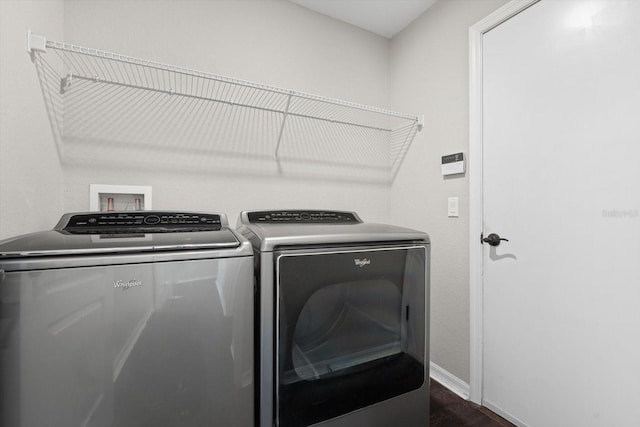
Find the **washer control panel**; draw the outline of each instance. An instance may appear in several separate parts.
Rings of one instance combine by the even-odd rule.
[[[362,222],[354,212],[334,211],[308,210],[288,210],[286,211],[266,211],[248,212],[247,216],[250,223],[294,223],[317,224],[353,224]]]
[[[184,232],[189,231],[215,231],[221,229],[221,216],[217,214],[210,214],[175,212],[147,211],[136,211],[134,212],[107,212],[79,214],[71,216],[66,224],[62,229],[73,234],[136,233]]]

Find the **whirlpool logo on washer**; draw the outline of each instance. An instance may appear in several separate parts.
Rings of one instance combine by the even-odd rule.
[[[142,281],[134,279],[128,281],[118,280],[114,281],[113,284],[114,288],[119,288],[125,290],[127,290],[131,288],[138,287],[142,286]]]
[[[369,259],[365,258],[363,259],[354,259],[354,264],[357,266],[362,268],[363,267],[371,264],[371,261]]]

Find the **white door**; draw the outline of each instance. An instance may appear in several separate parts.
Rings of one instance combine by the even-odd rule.
[[[627,426],[640,424],[640,0],[542,0],[483,35],[482,193],[484,237],[493,232],[508,240],[495,247],[483,244],[484,376],[483,403],[521,425],[544,427],[563,426]]]

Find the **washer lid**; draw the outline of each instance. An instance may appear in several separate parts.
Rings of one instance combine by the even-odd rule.
[[[23,257],[110,254],[163,251],[216,249],[235,248],[241,245],[240,239],[226,226],[226,218],[221,214],[192,214],[163,212],[167,218],[163,219],[162,212],[144,212],[65,214],[54,230],[34,233],[8,239],[0,242],[0,259]],[[193,223],[164,221],[170,216],[174,218],[184,218],[188,215]],[[142,216],[140,224],[135,224],[135,216]],[[134,219],[134,224],[126,224],[130,218]],[[144,218],[152,218],[145,222]]]
[[[0,259],[20,257],[82,255],[107,254],[161,251],[218,249],[239,247],[240,243],[236,236],[227,228],[216,231],[165,233],[115,234],[90,234],[76,235],[56,230],[34,233],[5,240],[0,242]]]

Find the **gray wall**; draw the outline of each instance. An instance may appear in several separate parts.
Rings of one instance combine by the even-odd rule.
[[[285,1],[31,1],[0,0],[0,238],[51,227],[63,212],[89,209],[89,184],[153,185],[154,209],[226,210],[233,222],[239,210],[272,207],[315,207],[356,210],[368,221],[395,222],[430,232],[433,241],[432,294],[432,361],[467,382],[469,378],[468,178],[443,179],[440,173],[440,156],[457,151],[468,153],[468,27],[504,4],[507,0],[441,0],[391,42]],[[393,186],[368,182],[232,174],[216,169],[194,173],[184,164],[168,169],[163,165],[153,166],[154,150],[147,152],[151,164],[139,169],[118,166],[117,155],[108,162],[96,157],[74,162],[58,159],[34,67],[25,51],[27,27],[52,39],[283,87],[426,116],[425,129],[417,137]],[[446,198],[460,196],[461,217],[453,220],[446,217]]]
[[[468,28],[506,3],[506,0],[440,0],[393,40],[391,48],[391,107],[398,110],[417,112],[425,115],[425,128],[417,136],[392,187],[391,196],[391,220],[396,223],[423,230],[429,233],[432,240],[431,301],[431,361],[465,382],[469,383],[469,269],[468,265],[469,237],[469,185],[467,175],[443,178],[440,167],[441,156],[462,151],[467,155],[469,126],[468,83]],[[447,197],[458,197],[460,202],[460,217],[447,218]]]
[[[153,186],[153,208],[227,212],[233,224],[241,209],[290,208],[298,207],[357,210],[367,221],[389,221],[389,186],[366,179],[337,179],[313,174],[313,168],[307,166],[307,176],[280,174],[271,158],[256,166],[269,173],[238,173],[213,163],[194,172],[191,159],[161,163],[162,152],[151,147],[144,152],[142,161],[123,164],[122,160],[131,160],[131,149],[113,143],[106,134],[98,149],[93,141],[79,141],[64,146],[64,160],[57,159],[34,67],[24,50],[27,27],[51,39],[276,86],[381,107],[388,105],[390,40],[321,15],[284,0],[250,1],[96,1],[32,2],[2,0],[3,17],[10,25],[2,25],[2,44],[3,84],[1,94],[3,131],[0,137],[2,157],[2,197],[0,238],[52,227],[63,212],[89,210],[89,184],[148,185]],[[39,145],[27,145],[31,138]],[[41,23],[37,17],[49,17]],[[36,126],[41,130],[34,137]]]
[[[63,173],[49,123],[35,69],[27,53],[27,29],[32,28],[57,38],[63,38],[63,1],[2,1],[0,3],[0,238],[52,227],[63,209]]]

